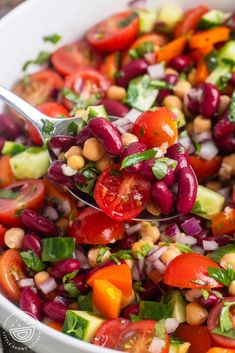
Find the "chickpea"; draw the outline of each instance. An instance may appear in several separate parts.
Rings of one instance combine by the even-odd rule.
[[[227,156],[223,158],[223,163],[229,165],[227,166],[231,167],[231,173],[233,177],[235,174],[235,153],[231,153],[233,154]]]
[[[34,280],[36,287],[38,287],[39,288],[42,283],[49,279],[50,276],[49,276],[48,272],[44,271],[43,271],[36,273],[34,276]]]
[[[178,97],[182,99],[183,99],[185,95],[189,92],[192,86],[189,81],[183,80],[179,80],[176,84],[173,89],[174,94]]]
[[[6,245],[7,246],[11,249],[19,249],[22,247],[23,239],[25,235],[25,233],[23,229],[19,228],[9,228],[11,229],[7,230],[4,236],[4,241]]]
[[[235,280],[233,280],[230,284],[228,289],[229,293],[231,296],[235,296]]]
[[[89,138],[84,144],[82,153],[85,158],[91,161],[95,161],[95,162],[99,160],[103,157],[104,153],[104,151],[103,147],[99,141],[95,138]]]
[[[126,92],[125,88],[119,86],[113,85],[114,86],[110,86],[107,92],[107,97],[108,99],[122,102],[125,98],[126,96]]]
[[[143,239],[144,241],[144,238],[148,238],[152,240],[155,244],[157,242],[160,236],[160,232],[158,228],[156,226],[152,226],[151,223],[147,222],[141,222],[141,230],[140,232],[141,236]]]
[[[186,343],[181,344],[178,350],[178,353],[188,353],[189,349],[191,345],[189,342],[184,342]]]
[[[161,213],[159,209],[156,208],[152,201],[149,201],[146,206],[146,210],[151,214],[157,216],[161,214],[159,213]]]
[[[163,263],[167,266],[173,259],[180,255],[180,253],[179,252],[174,250],[169,249],[167,250],[161,255],[161,259]]]
[[[220,266],[225,269],[230,265],[235,272],[235,253],[228,253],[226,254],[225,254],[222,258],[220,262]]]
[[[137,136],[136,136],[133,134],[126,132],[127,133],[123,133],[121,137],[122,143],[124,147],[126,147],[130,145],[132,143],[140,141],[138,140]]]
[[[163,105],[167,108],[169,109],[178,108],[180,110],[181,110],[183,106],[182,102],[179,97],[173,95],[169,95],[165,97],[163,101]]]
[[[138,258],[138,254],[144,255],[143,254],[143,247],[148,246],[150,247],[148,248],[152,248],[154,245],[153,241],[151,239],[147,238],[145,240],[141,239],[132,245],[132,253],[134,257]]]
[[[81,156],[82,154],[82,149],[80,147],[76,146],[72,146],[65,154],[64,152],[64,157],[67,159],[72,156],[74,155]]]
[[[196,75],[196,69],[192,69],[188,75],[187,79],[188,81],[192,86],[195,85],[196,81],[195,77]]]
[[[171,75],[169,74],[177,75],[178,77],[178,72],[172,68],[169,67],[165,69],[165,75]]]
[[[75,170],[78,170],[84,167],[85,163],[85,159],[81,156],[75,155],[73,155],[68,158],[67,163],[69,167]]]
[[[207,188],[213,191],[217,191],[223,187],[223,184],[221,182],[217,181],[209,181],[211,182],[207,182],[206,185]]]
[[[122,309],[126,307],[132,303],[134,302],[135,298],[135,294],[133,290],[132,291],[132,292],[130,296],[128,296],[122,295],[121,307]]]
[[[208,312],[207,311],[203,306],[198,303],[194,302],[187,304],[186,309],[186,321],[189,325],[194,326],[203,324],[206,320],[208,316]]]
[[[101,172],[102,172],[111,165],[112,161],[112,160],[109,156],[105,155],[102,158],[96,162],[96,169]]]
[[[86,110],[84,109],[78,109],[77,111],[76,109],[75,116],[76,117],[82,117],[86,112]]]
[[[225,95],[221,95],[220,97],[218,111],[219,113],[223,113],[227,108],[230,103],[230,99],[231,100],[229,96]]]
[[[107,249],[99,260],[99,262],[97,262],[97,258],[99,258],[100,250],[100,248],[96,247],[97,248],[93,247],[95,248],[91,248],[88,253],[88,262],[90,266],[94,268],[95,267],[100,265],[108,261],[109,261],[111,254],[109,250]]]
[[[193,129],[195,133],[200,133],[206,131],[210,131],[212,127],[212,123],[210,119],[206,119],[204,118],[200,115],[199,115],[194,119],[193,124]]]
[[[220,168],[219,173],[220,180],[227,180],[231,179],[232,175],[232,167],[228,164],[224,162],[222,162],[222,164]]]

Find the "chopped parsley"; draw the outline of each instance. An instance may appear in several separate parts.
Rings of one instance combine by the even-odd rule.
[[[43,39],[45,42],[51,42],[52,44],[56,44],[62,39],[61,35],[55,33],[55,34],[44,36]]]
[[[233,280],[235,280],[235,273],[230,265],[226,268],[228,269],[219,268],[215,268],[209,267],[208,270],[208,274],[211,278],[215,279],[218,282],[223,284],[228,287]]]
[[[51,54],[51,53],[43,51],[40,51],[36,59],[34,59],[26,61],[22,67],[22,70],[25,71],[26,71],[31,64],[33,64],[41,66],[48,62],[50,58]]]

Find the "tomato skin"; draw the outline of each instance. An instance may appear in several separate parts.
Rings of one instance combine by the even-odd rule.
[[[6,245],[4,240],[4,236],[7,230],[7,228],[6,228],[2,225],[0,223],[0,247],[4,247]]]
[[[119,69],[120,55],[120,53],[118,52],[114,52],[116,53],[109,54],[104,60],[101,66],[100,67],[100,72],[105,76],[113,83],[115,80],[115,76]]]
[[[121,170],[119,175],[113,175],[112,171],[115,167],[113,166],[104,171],[98,178],[94,190],[94,197],[99,207],[110,217],[118,221],[130,220],[136,216],[144,209],[147,202],[149,202],[151,185],[145,178],[138,174],[131,174],[125,171]]]
[[[22,226],[21,221],[19,215],[16,216],[16,213],[22,209],[29,208],[36,210],[40,209],[44,203],[45,197],[45,188],[43,182],[40,180],[28,180],[24,181],[20,181],[13,184],[5,189],[13,189],[21,187],[19,196],[15,199],[0,199],[0,223],[5,226],[10,227],[17,226]]]
[[[115,348],[119,336],[122,331],[129,325],[130,325],[130,321],[122,318],[120,318],[116,319],[106,320],[100,327],[96,333],[96,334],[93,340],[93,344],[103,347],[110,348]]]
[[[232,209],[232,208],[227,212],[228,211],[223,211],[213,215],[211,221],[212,221],[211,226],[213,234],[213,235],[217,236],[227,234],[229,235],[235,232],[235,209]]]
[[[213,175],[217,174],[220,168],[222,161],[222,157],[218,156],[217,156],[212,159],[207,161],[198,156],[189,156],[191,165],[194,170],[197,177],[199,181],[201,181],[208,177],[210,177]]]
[[[182,341],[191,343],[191,345],[189,349],[189,353],[205,353],[211,346],[211,340],[207,327],[203,326],[192,326],[185,324],[180,324],[178,328],[176,330],[174,334],[177,338],[181,339]]]
[[[80,212],[77,218],[73,223],[69,230],[69,236],[76,238],[76,244],[107,244],[112,243],[124,237],[124,227],[123,223],[117,222],[109,217],[101,211],[88,207]]]
[[[146,144],[148,148],[159,147],[166,143],[168,144],[168,147],[175,143],[178,135],[177,125],[173,119],[172,113],[168,109],[164,107],[165,108],[160,108],[155,111],[147,111],[141,114],[134,124],[132,129],[132,133],[136,135],[142,143]]]
[[[219,268],[218,264],[212,260],[205,256],[199,254],[193,253],[189,253],[187,254],[183,254],[178,256],[170,262],[164,274],[164,281],[167,285],[176,287],[185,288],[203,288],[207,289],[220,287],[223,286],[213,279],[208,276],[208,267]],[[208,282],[207,285],[197,284],[199,283],[194,283],[195,280],[199,280]]]
[[[17,284],[17,281],[25,277],[23,271],[23,266],[24,268],[23,262],[20,256],[18,251],[14,249],[8,249],[2,256],[0,259],[0,286],[8,298],[14,302],[19,302],[20,294],[20,289]]]
[[[14,181],[14,177],[10,164],[10,156],[6,155],[2,155],[0,158],[0,189],[5,187],[13,183]]]
[[[174,35],[175,37],[179,37],[183,35],[187,34],[191,31],[195,30],[202,16],[210,10],[205,6],[199,6],[197,7],[187,11],[184,16],[183,20],[179,22],[176,26],[174,31]]]
[[[122,51],[126,49],[132,42],[136,37],[139,31],[139,20],[138,16],[134,16],[130,23],[124,26],[118,24],[134,13],[130,11],[126,11],[114,15],[103,21],[99,23],[89,30],[86,36],[87,40],[92,46],[98,50],[106,52]]]
[[[53,53],[51,59],[52,64],[56,70],[61,74],[66,76],[80,69],[89,68],[93,68],[98,69],[102,61],[102,58],[100,54],[94,51],[86,41],[82,40],[74,43],[69,44],[60,48]]]
[[[216,334],[212,334],[212,330],[218,326],[219,326],[219,319],[222,307],[224,302],[235,302],[235,296],[231,297],[228,297],[224,298],[221,302],[217,303],[211,310],[208,317],[207,323],[209,331],[213,340],[216,344],[217,345],[228,348],[235,348],[235,340]]]

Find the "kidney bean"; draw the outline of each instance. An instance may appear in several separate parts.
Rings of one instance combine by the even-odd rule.
[[[175,85],[177,83],[178,79],[178,75],[174,74],[167,74],[164,79],[164,81],[165,81],[170,84],[173,85]]]
[[[15,120],[11,117],[6,114],[0,114],[0,134],[2,134],[8,138],[13,140],[17,138],[18,136],[22,135],[22,128],[19,122]]]
[[[66,259],[57,262],[53,265],[51,270],[50,273],[51,276],[58,280],[59,279],[63,278],[65,275],[74,271],[76,271],[80,269],[80,263],[78,260],[74,259]]]
[[[212,293],[209,293],[209,295],[207,299],[206,300],[203,296],[199,297],[199,303],[207,309],[209,309],[219,302],[221,299],[219,297]]]
[[[55,182],[63,185],[67,187],[72,189],[76,189],[73,178],[72,176],[67,176],[63,174],[61,167],[66,162],[57,160],[58,161],[54,161],[49,168],[47,173],[47,177],[51,180]]]
[[[129,320],[131,317],[131,315],[138,315],[139,309],[139,304],[135,303],[131,304],[127,307],[125,309],[123,313],[123,316],[124,318]]]
[[[148,281],[150,280],[143,282],[142,281],[141,287],[145,288],[144,289],[144,290],[140,292],[140,296],[141,300],[149,300],[155,298],[154,300],[158,300],[158,290],[156,286],[153,281]]]
[[[41,299],[35,288],[27,287],[26,287],[22,289],[20,296],[20,306],[21,310],[22,310],[38,320],[42,319],[41,318],[41,312],[40,314],[41,306]]]
[[[83,274],[80,274],[76,276],[73,280],[73,281],[80,292],[80,293],[84,295],[88,293],[90,289],[91,288],[87,285],[86,281],[87,279],[87,275]]]
[[[104,118],[95,118],[88,121],[88,127],[92,133],[102,144],[106,152],[113,156],[118,155],[123,151],[123,147],[120,134],[119,133],[117,129],[111,122]]]
[[[177,165],[174,171],[175,176],[178,176],[179,172],[181,169],[190,165],[189,157],[188,154],[183,146],[179,143],[176,143],[174,144],[168,148],[167,153],[167,157],[177,161]]]
[[[23,239],[22,248],[24,250],[33,250],[40,258],[41,256],[41,240],[36,234],[32,233],[29,233],[25,235]]]
[[[133,142],[126,148],[124,150],[120,156],[120,162],[122,162],[125,157],[135,154],[143,152],[147,150],[147,146],[145,144],[138,142]],[[131,173],[138,173],[141,171],[143,164],[143,162],[138,162],[140,163],[137,163],[133,166],[132,166],[125,168],[125,170]]]
[[[136,241],[137,243],[138,237],[136,234],[132,234],[130,235],[126,235],[124,239],[120,240],[118,244],[118,248],[125,250],[131,249],[132,246]]]
[[[84,144],[86,140],[92,137],[93,137],[93,135],[89,128],[88,127],[84,127],[79,133],[77,136],[76,141],[76,145],[82,147],[83,147]]]
[[[177,209],[179,213],[185,214],[189,213],[192,209],[195,203],[197,194],[197,189],[198,183],[195,174],[192,169],[191,167],[185,167],[180,170],[178,178],[178,190],[176,198],[176,203]]]
[[[47,301],[46,303],[43,303],[42,308],[43,314],[48,317],[52,320],[59,323],[64,323],[65,318],[66,314],[67,306],[61,303],[59,303],[51,301]]]
[[[24,226],[30,230],[39,234],[45,237],[53,237],[58,235],[58,230],[56,226],[49,220],[38,213],[37,211],[29,209],[26,209],[21,212],[20,217],[22,222]]]
[[[232,135],[225,138],[220,140],[221,139],[216,140],[216,142],[217,146],[222,150],[223,154],[224,152],[231,153],[235,152],[235,136],[232,136]]]
[[[185,55],[180,55],[173,58],[170,63],[170,66],[174,69],[179,72],[188,72],[192,65],[192,61],[191,58]]]
[[[120,86],[127,88],[130,81],[136,77],[142,75],[146,73],[147,71],[148,64],[146,60],[142,59],[136,59],[125,65],[120,72],[120,74],[116,80],[116,83]]]
[[[6,138],[2,136],[0,136],[0,154],[1,152],[3,147],[6,140]]]
[[[201,97],[200,112],[205,118],[210,118],[217,112],[219,104],[220,97],[220,93],[216,86],[210,83],[205,83],[203,86],[203,92]]]
[[[184,105],[186,109],[190,115],[195,116],[199,114],[200,113],[200,109],[201,99],[203,92],[203,86],[201,83],[190,90],[185,96],[184,101]]]
[[[173,184],[175,178],[173,169],[168,168],[167,173],[167,175],[162,179],[160,180],[163,182],[168,186],[171,186],[169,185]]]
[[[227,114],[227,113],[222,117],[221,117],[215,125],[214,128],[214,135],[216,139],[222,139],[227,137],[232,134],[235,130],[235,124],[234,124],[228,119]]]
[[[54,136],[50,139],[49,144],[50,149],[59,149],[63,152],[66,152],[68,149],[76,144],[76,138],[72,136],[62,135],[56,135],[58,136]]]
[[[155,182],[152,186],[152,200],[155,206],[155,207],[159,208],[162,214],[167,215],[171,212],[173,207],[174,201],[174,197],[171,191],[169,190],[167,185],[162,181],[157,181],[159,182]]]
[[[160,89],[157,97],[157,101],[160,103],[162,103],[165,97],[167,97],[167,96],[172,94],[172,91],[169,89],[161,89],[161,91]]]
[[[119,117],[123,117],[129,112],[129,108],[125,105],[119,102],[113,100],[107,99],[103,99],[101,102],[104,106],[106,110],[108,115],[113,116]]]
[[[155,179],[155,177],[152,170],[153,164],[155,160],[154,158],[147,160],[142,163],[141,173],[144,177],[150,181],[154,181]]]

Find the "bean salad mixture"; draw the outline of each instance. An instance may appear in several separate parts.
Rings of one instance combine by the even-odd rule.
[[[52,328],[83,341],[125,352],[142,353],[235,353],[235,103],[235,14],[207,7],[202,5],[185,11],[175,3],[165,3],[159,10],[146,8],[132,0],[128,10],[115,14],[95,25],[75,42],[60,47],[61,35],[53,33],[42,38],[51,44],[51,52],[41,51],[36,58],[28,60],[23,66],[22,77],[11,90],[49,117],[65,119],[78,116],[77,122],[71,121],[64,135],[53,135],[53,120],[43,120],[44,142],[35,128],[12,109],[0,114],[0,289],[5,296],[27,313]],[[99,208],[89,207],[71,196],[67,189],[86,195]],[[135,221],[143,211],[155,221]]]

